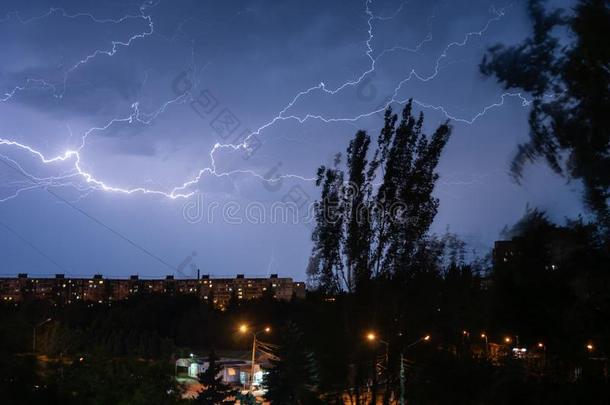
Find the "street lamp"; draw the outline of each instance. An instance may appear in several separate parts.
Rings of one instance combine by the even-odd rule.
[[[271,332],[271,328],[268,326],[264,328],[264,329],[252,332],[253,341],[252,345],[251,364],[250,386],[250,390],[253,391],[254,385],[254,378],[255,360],[257,340],[257,335],[263,332],[267,334]],[[245,334],[250,331],[250,327],[246,324],[241,324],[239,327],[239,333]]]
[[[389,343],[386,341],[378,338],[378,336],[373,332],[368,332],[366,335],[366,339],[371,342],[373,342],[377,341],[385,345],[386,350],[385,351],[386,368],[388,365],[389,347]]]
[[[377,341],[385,345],[385,355],[386,367],[388,367],[389,349],[389,343],[386,341],[378,338],[378,336],[373,332],[368,332],[366,335],[366,339],[371,342],[373,342]]]
[[[594,345],[592,343],[588,343],[586,346],[587,351],[589,352],[593,352],[595,349]]]
[[[385,350],[384,357],[385,363],[386,381],[386,385],[390,383],[387,377],[389,374],[389,343],[383,339],[379,339],[377,335],[371,331],[366,334],[366,340],[372,343],[377,342],[381,343],[385,345]],[[374,378],[373,382],[376,388],[377,382],[377,372],[376,368],[377,362],[377,357],[375,354],[374,369]],[[376,393],[376,390],[373,390],[373,397]]]
[[[431,340],[431,335],[427,334],[408,345],[407,344],[406,348],[409,348],[416,345],[421,342],[427,342]]]
[[[32,352],[35,353],[36,351],[36,329],[41,326],[51,321],[53,319],[49,318],[41,322],[34,326],[33,327],[33,331],[32,348]]]
[[[488,337],[486,333],[484,332],[483,331],[480,335],[481,338],[484,339],[485,343],[485,350],[488,355],[489,350],[489,346]]]
[[[401,389],[400,400],[400,404],[403,405],[404,403],[405,392],[404,381],[405,377],[404,362],[404,356],[403,352],[407,349],[416,345],[422,342],[427,342],[431,340],[431,335],[427,334],[406,346],[400,353],[400,366],[401,364],[400,373]],[[379,342],[385,345],[386,350],[385,351],[386,370],[389,370],[389,344],[387,341],[380,339],[374,331],[370,331],[366,333],[365,338],[370,342]],[[402,337],[402,333],[398,335]]]
[[[401,350],[400,357],[400,399],[399,401],[400,405],[405,405],[405,365],[404,350],[405,350],[422,342],[427,342],[431,340],[431,335],[428,334],[415,341],[405,347],[405,349]]]

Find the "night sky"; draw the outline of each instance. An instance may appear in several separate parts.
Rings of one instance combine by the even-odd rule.
[[[435,193],[441,201],[433,232],[456,232],[479,254],[486,253],[505,225],[514,223],[530,205],[542,208],[556,221],[583,213],[578,183],[568,183],[541,164],[528,166],[521,186],[507,172],[518,143],[527,140],[528,94],[505,93],[493,78],[484,78],[477,69],[486,48],[498,42],[514,44],[530,33],[524,2],[462,1],[217,1],[77,1],[61,2],[1,1],[0,15],[0,273],[11,276],[17,273],[124,276],[191,276],[195,268],[215,276],[241,274],[265,276],[272,272],[303,279],[311,247],[309,226],[304,223],[271,223],[270,206],[298,195],[300,200],[313,201],[318,194],[312,179],[319,164],[330,164],[336,152],[344,151],[356,129],[365,129],[376,139],[382,110],[390,101],[395,110],[411,96],[425,116],[429,131],[449,117],[455,130],[439,165],[440,179]],[[245,214],[246,207],[257,207],[249,213],[267,212],[262,222]],[[221,214],[227,207],[235,213],[229,220]],[[210,216],[210,207],[220,207]]]

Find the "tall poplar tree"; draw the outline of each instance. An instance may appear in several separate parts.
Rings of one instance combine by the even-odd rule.
[[[442,152],[450,136],[451,129],[448,123],[442,123],[430,137],[423,133],[424,115],[416,117],[412,115],[412,102],[408,101],[402,112],[401,119],[388,108],[384,116],[384,125],[377,140],[377,147],[368,161],[370,138],[364,131],[358,131],[347,149],[347,163],[346,174],[339,167],[340,162],[338,158],[333,169],[323,166],[318,169],[317,185],[321,187],[321,194],[316,211],[316,227],[313,233],[314,246],[308,271],[322,291],[335,292],[344,289],[348,291],[359,290],[369,279],[381,276],[388,278],[402,276],[412,269],[418,252],[426,247],[424,241],[438,209],[438,199],[432,196],[438,177],[436,170]],[[375,188],[375,180],[379,177],[383,181]]]

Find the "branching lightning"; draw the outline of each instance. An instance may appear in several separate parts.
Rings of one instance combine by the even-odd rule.
[[[345,90],[359,85],[374,73],[380,60],[393,53],[402,52],[417,53],[433,39],[430,32],[414,47],[395,46],[376,52],[373,46],[375,21],[385,22],[396,18],[405,11],[407,2],[402,2],[395,12],[385,17],[374,14],[372,10],[373,0],[365,0],[367,36],[364,42],[369,65],[359,76],[330,89],[324,82],[300,91],[272,118],[253,131],[239,143],[216,143],[208,153],[210,166],[201,169],[190,179],[172,189],[162,190],[143,187],[120,187],[108,184],[86,169],[82,159],[82,152],[91,134],[107,130],[115,124],[136,122],[146,125],[150,124],[171,105],[188,102],[191,96],[188,92],[165,102],[152,112],[142,112],[138,102],[132,104],[130,113],[123,117],[113,118],[105,124],[85,131],[77,148],[67,150],[56,156],[47,156],[34,147],[8,138],[0,137],[0,146],[26,153],[43,165],[55,165],[68,164],[71,168],[64,174],[52,177],[38,177],[27,171],[16,160],[4,155],[0,157],[23,175],[25,180],[12,183],[18,186],[15,192],[1,198],[0,203],[17,197],[23,193],[37,188],[66,186],[73,187],[86,195],[94,190],[124,194],[150,194],[172,199],[188,198],[195,193],[194,189],[203,176],[230,177],[238,174],[253,176],[263,181],[274,182],[283,179],[293,179],[308,181],[313,179],[295,174],[287,174],[269,179],[253,170],[239,169],[228,171],[218,171],[216,164],[216,153],[222,150],[237,151],[249,151],[251,138],[261,134],[278,122],[291,120],[302,124],[309,120],[318,120],[325,123],[341,122],[353,123],[383,111],[393,103],[403,104],[408,100],[399,98],[400,92],[408,82],[414,80],[424,83],[434,80],[439,74],[442,62],[453,48],[465,47],[473,37],[482,37],[492,24],[500,20],[505,14],[505,9],[492,9],[493,16],[479,30],[466,33],[461,40],[447,44],[435,60],[429,74],[424,74],[412,69],[396,84],[392,96],[381,107],[357,115],[340,117],[309,113],[302,115],[290,112],[298,103],[310,95],[321,95],[331,97]],[[23,20],[16,11],[8,14],[1,22],[13,17],[21,24],[26,24],[55,15],[70,19],[86,18],[97,24],[118,24],[130,20],[140,19],[146,23],[147,30],[136,33],[124,40],[113,40],[108,49],[97,49],[81,58],[64,72],[63,83],[51,83],[43,79],[30,79],[8,91],[0,98],[1,102],[8,102],[19,92],[38,87],[52,90],[55,97],[63,97],[70,74],[101,56],[113,57],[121,49],[128,48],[136,41],[144,40],[154,34],[154,22],[148,9],[154,7],[157,3],[147,2],[141,5],[137,14],[129,14],[117,19],[100,19],[89,13],[68,14],[64,9],[52,8],[45,14]],[[471,117],[461,117],[453,115],[443,105],[437,105],[421,100],[413,100],[420,107],[433,110],[456,122],[470,125],[492,110],[503,106],[507,98],[519,98],[523,106],[529,105],[530,101],[520,93],[503,93],[498,101],[487,106]]]

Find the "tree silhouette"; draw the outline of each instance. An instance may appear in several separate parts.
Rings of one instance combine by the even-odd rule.
[[[321,195],[316,207],[316,227],[312,235],[314,246],[308,272],[321,290],[332,293],[344,289],[351,292],[365,284],[372,278],[382,276],[389,278],[406,276],[426,248],[425,238],[438,209],[438,200],[432,196],[438,176],[435,169],[452,130],[447,123],[441,124],[432,135],[428,136],[422,132],[424,117],[421,113],[417,118],[412,115],[412,101],[408,101],[402,112],[401,119],[388,108],[385,114],[383,127],[378,138],[377,147],[370,161],[367,160],[371,138],[363,131],[358,131],[347,149],[347,175],[340,167],[339,154],[332,168],[323,166],[318,169],[317,185],[321,187]],[[383,179],[377,190],[373,190],[373,181],[381,170]]]
[[[328,293],[334,293],[341,290],[341,283],[347,283],[343,270],[344,266],[341,255],[341,244],[343,240],[343,216],[341,211],[343,179],[343,172],[338,168],[340,161],[340,153],[335,158],[334,167],[330,168],[323,166],[318,169],[316,185],[321,187],[321,199],[316,205],[315,211],[316,227],[312,233],[312,238],[314,245],[308,269],[308,274],[322,290]]]
[[[528,7],[533,27],[533,35],[520,44],[509,47],[497,45],[489,49],[480,66],[482,73],[486,75],[494,75],[505,88],[523,90],[533,97],[529,119],[530,141],[519,146],[511,170],[517,182],[521,179],[525,163],[544,158],[554,171],[582,181],[584,188],[584,200],[588,207],[606,227],[606,231],[610,230],[610,114],[610,49],[604,39],[610,37],[610,6],[608,0],[580,0],[571,14],[567,17],[560,9],[547,13],[541,0],[530,0]],[[565,28],[570,32],[566,37],[557,37],[558,28]],[[566,39],[571,41],[568,45],[564,45]]]
[[[318,374],[313,354],[304,348],[303,334],[295,324],[290,322],[284,329],[282,342],[274,354],[278,358],[271,361],[272,367],[264,378],[264,385],[268,390],[265,397],[273,405],[307,405],[320,403],[317,394]]]
[[[195,401],[196,404],[208,405],[227,404],[232,404],[236,401],[226,399],[236,394],[235,391],[222,382],[222,376],[218,376],[222,370],[221,367],[217,364],[218,358],[214,350],[209,352],[208,361],[208,367],[204,372],[198,375],[199,382],[205,387],[199,394]]]

